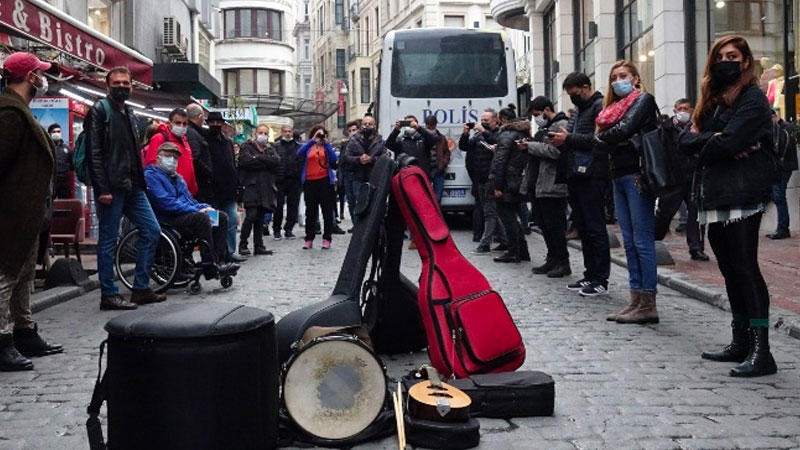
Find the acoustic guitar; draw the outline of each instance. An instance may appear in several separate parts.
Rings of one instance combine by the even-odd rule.
[[[471,401],[469,396],[457,388],[442,382],[437,371],[432,367],[425,365],[421,369],[427,372],[428,380],[417,383],[409,389],[408,409],[410,414],[415,417],[426,420],[442,422],[462,422],[468,420]]]

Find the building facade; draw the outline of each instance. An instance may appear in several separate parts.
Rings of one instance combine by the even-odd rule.
[[[527,31],[531,41],[528,63],[532,95],[544,95],[556,102],[558,108],[564,110],[573,107],[561,88],[564,78],[572,71],[583,71],[592,79],[594,87],[602,92],[607,90],[610,67],[619,59],[632,60],[638,65],[644,85],[654,95],[662,113],[671,114],[674,102],[680,98],[697,99],[709,48],[720,37],[736,34],[746,37],[755,57],[757,74],[770,102],[783,118],[794,121],[797,113],[797,62],[794,50],[799,42],[793,24],[799,19],[797,6],[793,0],[730,0],[726,1],[684,0],[491,0],[491,11],[495,19],[502,25]],[[798,214],[800,176],[791,179],[788,194],[793,230],[800,229]],[[774,217],[768,217],[762,223],[766,229],[776,226]]]

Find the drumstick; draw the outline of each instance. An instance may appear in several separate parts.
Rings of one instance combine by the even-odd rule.
[[[400,420],[401,430],[402,444],[401,446],[402,450],[406,450],[406,439],[405,435],[404,414],[404,410],[402,396],[402,386],[400,382],[398,382],[398,388],[397,392],[398,402],[400,410]]]
[[[395,392],[392,396],[393,404],[396,417],[397,432],[398,440],[398,446],[399,450],[404,450],[403,443],[402,428],[401,421],[403,420],[401,411],[399,407],[399,400]]]

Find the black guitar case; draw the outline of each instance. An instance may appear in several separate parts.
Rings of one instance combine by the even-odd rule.
[[[472,448],[479,445],[480,437],[480,425],[478,420],[471,417],[466,422],[441,422],[425,420],[406,414],[404,418],[406,439],[407,443],[412,445],[416,448],[424,448],[450,450],[459,450]]]
[[[291,347],[310,326],[347,326],[360,325],[362,321],[362,313],[360,299],[361,287],[370,258],[378,241],[381,224],[386,214],[386,204],[391,188],[391,180],[397,164],[387,156],[382,156],[376,162],[368,182],[362,186],[356,208],[357,222],[341,268],[337,282],[330,297],[320,302],[304,307],[285,316],[277,323],[277,334],[280,363],[285,362],[291,355],[292,351]]]

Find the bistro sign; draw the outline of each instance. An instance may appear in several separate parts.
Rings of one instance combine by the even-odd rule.
[[[0,27],[5,26],[9,28],[14,32],[48,45],[100,68],[107,70],[115,66],[126,66],[131,70],[134,80],[149,86],[152,84],[152,64],[145,58],[138,58],[82,29],[79,25],[59,17],[29,0],[0,0]]]

